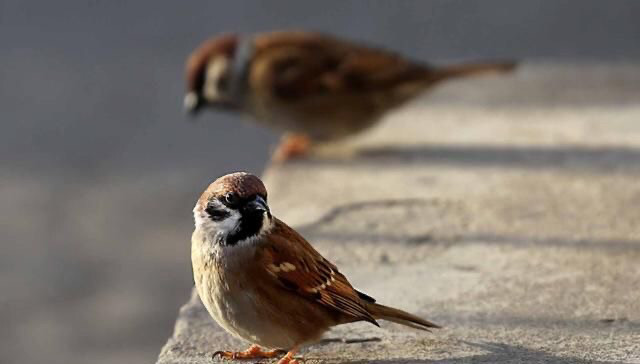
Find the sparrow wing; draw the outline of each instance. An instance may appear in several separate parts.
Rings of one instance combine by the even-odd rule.
[[[355,290],[348,281],[345,276],[338,271],[337,267],[319,254],[301,235],[281,221],[276,218],[275,225],[270,234],[262,252],[262,265],[279,286],[287,290],[291,291],[331,309],[336,310],[357,320],[363,320],[378,325],[374,318],[366,309],[363,300],[373,301],[373,299]]]
[[[259,65],[262,70],[271,70],[262,76],[269,77],[273,93],[287,100],[326,93],[348,93],[381,90],[403,85],[408,82],[421,81],[428,77],[428,67],[411,62],[394,53],[358,45],[321,34],[301,32],[283,32],[264,35],[255,40],[256,46],[255,65]]]

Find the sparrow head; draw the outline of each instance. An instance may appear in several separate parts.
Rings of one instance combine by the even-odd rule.
[[[237,172],[220,177],[209,186],[201,196],[194,209],[194,216],[196,229],[201,229],[208,235],[214,237],[215,241],[223,245],[233,245],[260,235],[269,230],[272,223],[272,217],[267,202],[267,192],[265,186],[259,178],[251,174],[243,172]]]
[[[234,34],[225,34],[206,41],[189,56],[186,65],[186,73],[187,91],[184,100],[184,108],[193,115],[207,105],[223,108],[235,108],[231,92],[232,64],[239,37]]]

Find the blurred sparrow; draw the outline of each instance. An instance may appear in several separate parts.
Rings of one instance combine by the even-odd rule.
[[[293,356],[301,345],[316,341],[332,326],[359,321],[366,321],[378,326],[376,320],[381,319],[428,331],[439,326],[401,310],[377,304],[373,298],[354,289],[337,267],[318,253],[301,235],[271,214],[267,201],[267,192],[260,178],[246,173],[234,173],[219,178],[209,186],[199,199],[194,209],[195,230],[192,236],[191,253],[195,285],[202,302],[216,322],[229,333],[253,344],[248,350],[241,352],[218,351],[213,355],[231,359],[270,358],[287,353],[278,363],[297,363]]]
[[[374,125],[384,113],[404,103],[435,84],[447,79],[490,72],[504,72],[514,68],[514,62],[473,63],[439,68],[423,63],[410,61],[396,54],[318,33],[295,31],[282,31],[243,36],[234,34],[225,34],[206,41],[190,55],[186,65],[187,92],[184,101],[185,108],[194,113],[206,106],[221,109],[246,112],[265,125],[287,132],[274,158],[282,160],[305,154],[313,141],[324,141],[337,139],[354,134]]]

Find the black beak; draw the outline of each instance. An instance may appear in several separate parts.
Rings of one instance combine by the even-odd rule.
[[[258,196],[253,200],[251,201],[247,204],[247,208],[253,211],[259,211],[263,213],[265,212],[270,215],[270,210],[266,202],[262,197]]]
[[[187,113],[191,116],[195,116],[203,109],[207,106],[214,108],[219,111],[235,112],[239,109],[238,105],[229,100],[225,100],[211,101],[208,102],[195,92],[191,91],[186,94],[184,98],[184,108]]]
[[[203,104],[201,97],[195,92],[191,91],[186,94],[184,98],[184,108],[187,113],[191,116],[195,116],[202,108]]]

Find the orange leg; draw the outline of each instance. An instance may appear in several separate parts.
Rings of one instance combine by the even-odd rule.
[[[293,348],[281,359],[279,360],[277,364],[300,364],[298,360],[293,357],[297,351],[297,348]]]
[[[251,345],[247,350],[240,352],[222,351],[218,351],[213,354],[212,358],[219,356],[224,359],[252,359],[269,358],[273,358],[283,354],[285,351],[281,350],[263,351],[259,346],[255,345]]]
[[[272,157],[272,162],[284,162],[288,160],[305,156],[308,152],[312,144],[311,140],[307,135],[301,134],[287,133],[282,138]]]

